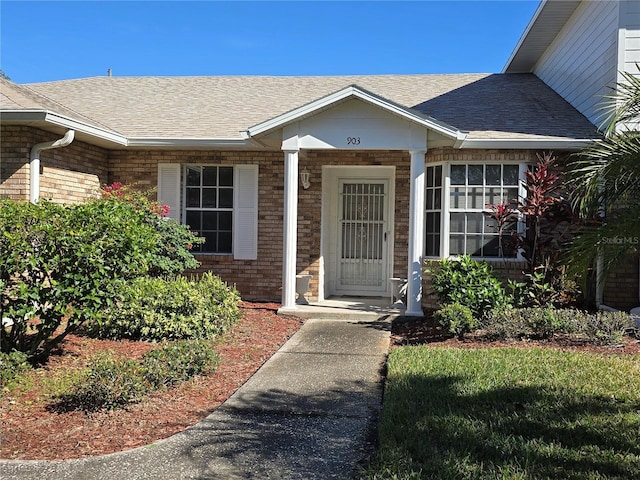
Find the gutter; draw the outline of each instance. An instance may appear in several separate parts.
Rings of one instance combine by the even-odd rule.
[[[39,200],[40,194],[40,151],[64,147],[68,146],[73,141],[75,134],[75,130],[68,130],[64,137],[54,141],[39,143],[32,147],[30,155],[30,202],[35,204]]]

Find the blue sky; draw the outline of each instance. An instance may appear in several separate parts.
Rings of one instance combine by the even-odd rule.
[[[410,1],[406,2],[362,1],[283,2],[213,1],[180,2],[158,1],[99,1],[43,2],[1,0],[0,5],[0,68],[16,83],[26,83],[105,75],[110,67],[114,76],[179,75],[332,75],[355,74],[470,73],[500,72],[538,5],[538,0],[468,1]]]

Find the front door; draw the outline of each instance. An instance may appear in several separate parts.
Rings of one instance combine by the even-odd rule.
[[[388,211],[389,181],[384,179],[340,179],[338,187],[338,205],[336,285],[336,293],[346,295],[384,295],[388,289],[388,251],[389,224]]]

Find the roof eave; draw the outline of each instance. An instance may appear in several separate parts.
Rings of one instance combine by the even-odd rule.
[[[33,125],[50,125],[67,129],[71,129],[78,132],[100,140],[100,141],[121,146],[127,145],[127,138],[115,132],[109,131],[81,121],[64,116],[48,110],[2,110],[0,113],[0,120],[15,123],[21,123]]]
[[[463,141],[460,146],[461,149],[517,149],[538,150],[540,149],[576,151],[589,146],[598,141],[598,139],[578,138],[555,138],[525,139],[507,139],[488,138],[484,139],[468,139]]]
[[[144,137],[133,137],[128,139],[127,146],[133,148],[149,148],[178,149],[191,148],[195,149],[210,148],[229,148],[233,149],[240,148],[244,149],[251,148],[256,148],[255,143],[247,139],[186,138]]]
[[[581,2],[580,0],[565,0],[561,2],[557,1],[541,0],[529,23],[525,29],[504,67],[501,73],[531,73],[540,57],[553,41],[564,25],[574,12]]]

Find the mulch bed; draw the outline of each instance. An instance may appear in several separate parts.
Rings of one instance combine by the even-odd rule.
[[[225,337],[217,348],[221,362],[215,373],[194,380],[163,392],[152,393],[146,400],[123,409],[87,414],[79,411],[59,412],[51,408],[52,401],[42,386],[42,378],[57,371],[82,368],[86,363],[86,359],[100,350],[111,350],[116,354],[131,358],[138,358],[158,344],[143,342],[96,340],[80,336],[69,335],[59,352],[42,368],[29,373],[34,379],[34,387],[26,391],[3,393],[0,399],[0,459],[69,459],[111,453],[149,444],[177,433],[195,424],[207,416],[229,397],[240,386],[298,330],[302,323],[301,319],[277,316],[277,304],[242,302],[243,318]]]
[[[111,453],[145,445],[170,436],[192,426],[207,416],[231,395],[298,330],[302,323],[300,319],[277,316],[278,304],[242,302],[243,318],[223,339],[218,347],[221,363],[216,372],[163,392],[152,393],[146,400],[123,409],[87,414],[79,411],[61,412],[51,408],[52,401],[43,387],[43,380],[57,371],[83,368],[90,356],[101,350],[110,350],[125,357],[139,358],[156,344],[143,342],[95,340],[80,336],[69,336],[59,350],[44,367],[29,373],[33,380],[33,387],[27,390],[4,393],[0,399],[0,459],[69,459]],[[556,348],[567,351],[585,351],[609,354],[640,354],[640,341],[627,336],[622,346],[604,347],[574,342],[562,338],[543,341],[490,342],[478,336],[468,335],[462,340],[445,335],[441,328],[430,318],[411,318],[405,317],[393,323],[391,347],[424,344],[434,347],[483,348],[508,346]]]

